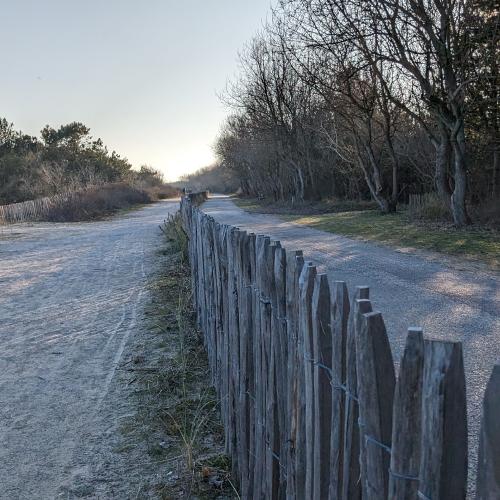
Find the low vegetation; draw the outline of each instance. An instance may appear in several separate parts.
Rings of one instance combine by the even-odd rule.
[[[52,222],[70,222],[92,220],[117,211],[139,205],[151,203],[157,199],[154,193],[148,190],[132,186],[125,183],[114,183],[74,192],[53,205],[48,212],[40,219]]]
[[[396,213],[382,214],[372,206],[369,210],[365,202],[360,204],[337,202],[308,204],[291,207],[284,204],[275,204],[256,199],[236,199],[236,203],[245,210],[258,213],[274,213],[295,223],[346,236],[379,242],[397,248],[408,248],[434,251],[469,260],[484,262],[493,269],[500,269],[500,235],[499,230],[486,226],[464,229],[456,229],[451,222],[444,220],[439,216],[432,221],[422,217],[412,219],[406,209]],[[428,217],[427,209],[421,209]],[[430,213],[435,214],[434,209],[429,209]]]
[[[148,452],[159,463],[168,464],[168,471],[156,488],[155,495],[165,499],[180,498],[238,498],[230,473],[231,464],[223,451],[223,431],[219,418],[219,410],[215,393],[211,386],[208,362],[200,334],[196,326],[191,300],[191,284],[186,252],[186,238],[177,215],[168,219],[162,228],[165,235],[165,244],[161,252],[165,259],[160,273],[156,276],[151,285],[151,302],[146,311],[151,336],[150,341],[157,355],[154,361],[149,360],[146,367],[140,351],[128,369],[136,374],[138,405],[141,411],[135,418],[135,425],[140,427],[149,443]],[[128,422],[122,432],[127,433],[133,423]]]
[[[143,191],[142,198],[160,198],[176,195],[176,190],[165,184],[162,173],[146,165],[141,166],[139,170],[134,170],[128,160],[122,157],[115,151],[110,152],[100,139],[93,138],[90,134],[90,129],[81,123],[74,122],[55,129],[47,125],[40,133],[40,138],[31,136],[15,129],[13,124],[0,117],[0,206],[70,192],[82,192],[74,200],[81,200],[83,205],[78,211],[82,214],[89,210],[93,212],[103,203],[96,199],[110,193],[114,196],[107,205],[111,206],[117,204],[121,207],[125,196],[139,198],[139,193]],[[113,187],[100,188],[111,183]],[[77,207],[71,206],[70,210],[74,211]],[[117,202],[118,196],[123,201]]]
[[[40,138],[30,136],[20,131],[16,131],[13,124],[4,119],[0,119],[0,206],[45,197],[50,197],[63,193],[75,193],[63,202],[56,205],[48,220],[85,220],[139,203],[147,203],[158,199],[176,196],[177,190],[165,184],[161,172],[146,165],[141,166],[139,170],[134,170],[128,160],[114,151],[110,152],[100,139],[94,139],[90,134],[90,129],[81,123],[75,122],[61,126],[57,129],[47,126],[42,130]]]

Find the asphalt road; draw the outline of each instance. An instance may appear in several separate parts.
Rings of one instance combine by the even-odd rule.
[[[277,240],[288,250],[303,249],[305,259],[314,262],[320,271],[330,273],[335,280],[345,280],[351,291],[358,285],[368,285],[374,309],[383,313],[395,361],[400,358],[405,343],[407,327],[422,326],[425,336],[441,339],[453,339],[462,341],[467,385],[470,470],[475,471],[477,456],[477,436],[479,429],[483,393],[493,365],[500,356],[500,296],[499,277],[498,273],[476,270],[468,271],[439,261],[439,256],[421,253],[417,255],[321,231],[284,221],[275,216],[244,212],[226,197],[216,197],[203,204],[203,210],[220,222],[230,224],[255,233],[268,235]]]

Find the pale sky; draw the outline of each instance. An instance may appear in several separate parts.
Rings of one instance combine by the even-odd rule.
[[[93,137],[101,137],[106,145],[129,159],[134,166],[149,164],[163,171],[169,181],[209,164],[214,160],[212,146],[226,112],[217,95],[238,71],[237,53],[259,29],[270,12],[270,0],[0,0],[1,41],[0,114],[24,132],[36,136],[46,123],[54,127],[73,121],[79,121],[90,127]]]

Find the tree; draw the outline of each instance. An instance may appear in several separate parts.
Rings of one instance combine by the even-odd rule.
[[[5,119],[0,119],[0,203],[15,202],[68,190],[73,190],[104,183],[128,180],[133,176],[130,163],[114,151],[110,153],[101,139],[94,139],[90,134],[90,129],[79,122],[74,122],[55,129],[47,125],[41,132],[41,141],[36,138],[15,130],[13,125]]]

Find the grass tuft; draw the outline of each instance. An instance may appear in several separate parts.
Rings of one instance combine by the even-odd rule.
[[[310,216],[289,216],[285,218],[299,224],[306,225],[314,228],[355,238],[360,238],[380,242],[393,247],[406,247],[433,251],[483,262],[493,269],[500,269],[500,236],[497,231],[491,230],[470,228],[466,229],[456,229],[450,224],[436,224],[412,222],[405,212],[384,215],[376,211],[358,211]]]
[[[165,256],[165,265],[162,271],[151,284],[151,301],[146,311],[151,339],[155,344],[158,355],[156,363],[147,362],[138,355],[126,366],[138,377],[137,392],[141,410],[133,423],[145,431],[148,444],[147,452],[155,462],[168,465],[168,471],[155,488],[155,494],[163,499],[182,498],[238,498],[231,476],[231,464],[223,452],[223,429],[220,422],[219,409],[215,392],[209,384],[210,376],[208,361],[200,333],[196,328],[194,312],[192,308],[190,274],[187,262],[187,240],[178,215],[168,217],[162,228],[166,242],[159,254]],[[128,422],[124,422],[122,432],[126,433]]]

